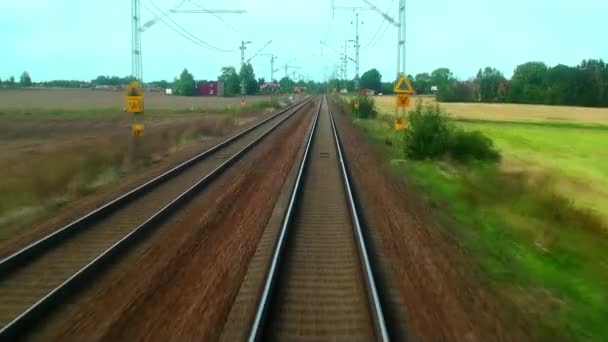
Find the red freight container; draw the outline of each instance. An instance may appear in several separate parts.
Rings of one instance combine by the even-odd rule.
[[[201,96],[223,96],[224,92],[224,89],[223,82],[217,81],[203,81],[198,83],[198,95]]]

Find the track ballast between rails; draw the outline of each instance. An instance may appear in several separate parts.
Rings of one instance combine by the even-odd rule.
[[[372,340],[389,341],[389,336],[364,238],[361,229],[352,191],[333,118],[327,101],[324,97],[318,108],[313,127],[307,141],[305,150],[268,269],[249,335],[249,341],[266,340],[328,339],[351,340]]]

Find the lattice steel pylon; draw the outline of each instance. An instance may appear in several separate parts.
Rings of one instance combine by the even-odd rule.
[[[142,52],[142,47],[141,36],[140,23],[141,19],[140,14],[140,0],[132,0],[131,4],[132,30],[132,76],[141,83],[143,83],[143,75]]]

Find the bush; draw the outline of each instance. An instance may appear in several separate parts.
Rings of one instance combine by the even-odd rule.
[[[436,97],[438,101],[443,102],[472,102],[476,101],[476,92],[475,85],[470,82],[466,82],[454,81],[447,85],[439,87]]]
[[[354,97],[350,99],[350,105],[354,114],[355,112],[354,110],[355,106],[355,100],[358,99],[360,104],[358,117],[363,118],[374,118],[378,115],[375,109],[375,102],[373,98],[365,95],[361,95],[363,96]]]
[[[500,161],[500,153],[494,148],[493,141],[478,131],[470,132],[455,128],[450,122],[447,116],[438,105],[431,105],[423,106],[421,100],[416,104],[416,108],[409,113],[409,128],[404,132],[405,146],[405,153],[408,158],[416,159],[439,158],[448,155],[459,161],[466,161],[472,159],[495,162]]]
[[[449,154],[455,159],[460,160],[475,159],[495,162],[500,161],[501,157],[499,152],[495,148],[492,140],[479,131],[468,132],[460,129],[456,129],[451,134],[449,145]]]
[[[405,133],[405,152],[406,156],[413,159],[436,158],[445,154],[447,150],[450,139],[450,134],[451,128],[447,117],[440,109],[438,105],[433,106],[431,105],[423,106],[421,101],[418,101],[415,108],[409,114],[409,126]]]

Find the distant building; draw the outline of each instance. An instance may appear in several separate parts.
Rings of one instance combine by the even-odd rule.
[[[371,95],[371,96],[375,95],[375,90],[369,89],[360,89],[359,91],[360,95]]]
[[[224,96],[224,83],[220,81],[202,81],[197,83],[197,94],[200,96]]]
[[[432,93],[436,93],[438,91],[438,87],[436,86],[431,86],[431,91]]]

